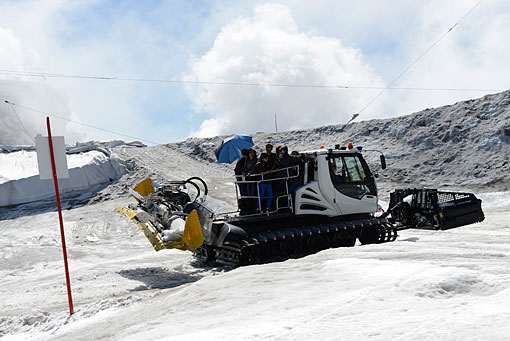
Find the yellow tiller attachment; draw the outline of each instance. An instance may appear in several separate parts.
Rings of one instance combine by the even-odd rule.
[[[141,230],[153,246],[156,251],[164,249],[177,249],[194,251],[203,244],[204,238],[198,217],[197,211],[193,210],[186,220],[184,232],[178,239],[170,242],[164,241],[162,236],[156,229],[151,221],[152,217],[147,212],[136,212],[128,208],[122,207],[117,207],[115,211],[130,218]]]

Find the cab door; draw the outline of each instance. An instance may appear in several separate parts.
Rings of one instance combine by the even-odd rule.
[[[329,162],[330,177],[335,189],[335,203],[343,215],[344,214],[373,213],[377,211],[377,194],[374,179],[365,161],[359,153],[342,153],[330,155]]]

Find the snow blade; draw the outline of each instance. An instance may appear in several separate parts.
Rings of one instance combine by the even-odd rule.
[[[122,207],[118,207],[114,209],[118,213],[126,216],[130,218],[136,224],[144,234],[157,252],[163,249],[175,249],[188,250],[188,247],[185,243],[182,237],[174,241],[170,242],[165,242],[160,234],[155,227],[151,221],[151,216],[145,212],[140,212],[138,213],[128,208]]]
[[[186,220],[183,238],[184,242],[190,249],[195,250],[201,246],[204,242],[204,238],[197,211],[194,209],[189,215]]]

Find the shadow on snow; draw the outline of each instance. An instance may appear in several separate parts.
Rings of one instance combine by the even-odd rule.
[[[156,289],[165,289],[177,287],[188,283],[192,283],[199,280],[207,274],[211,269],[198,269],[190,273],[174,271],[161,267],[147,267],[145,268],[138,268],[119,271],[118,274],[125,278],[145,283],[130,290],[131,291],[138,291]],[[219,269],[213,271],[220,271]]]

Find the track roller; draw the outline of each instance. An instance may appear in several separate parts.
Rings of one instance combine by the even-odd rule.
[[[356,241],[356,237],[351,233],[345,230],[340,230],[335,232],[334,232],[332,236],[331,245],[333,247],[351,247],[355,245]]]
[[[361,244],[372,244],[379,243],[381,239],[380,238],[380,230],[376,227],[372,226],[368,226],[370,227],[363,227],[360,232],[359,237]]]

